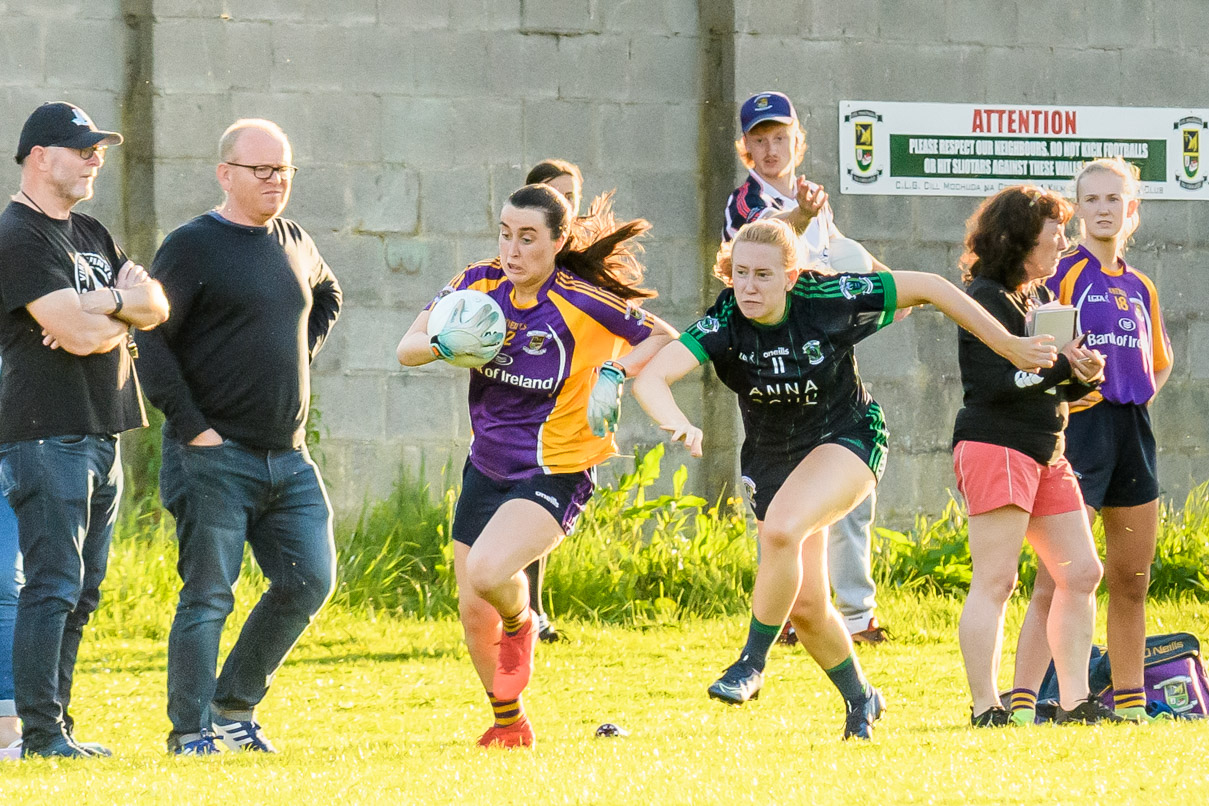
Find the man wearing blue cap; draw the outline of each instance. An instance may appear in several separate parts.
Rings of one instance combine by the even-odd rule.
[[[746,100],[740,110],[742,137],[734,143],[740,159],[750,172],[747,180],[729,195],[721,240],[729,242],[744,223],[773,216],[787,221],[799,235],[804,265],[827,268],[830,239],[842,238],[823,187],[795,174],[806,153],[806,135],[790,99],[781,92],[759,92]],[[883,643],[888,636],[875,617],[875,586],[871,574],[871,531],[876,493],[829,529],[828,546],[829,576],[836,598],[836,604],[855,643]],[[783,642],[795,642],[792,626],[786,625]],[[886,268],[874,262],[878,271]]]
[[[99,130],[82,110],[67,102],[40,105],[24,123],[15,159],[21,167],[20,189],[0,215],[0,412],[0,489],[15,510],[26,581],[18,600],[13,649],[14,700],[24,728],[22,755],[83,758],[111,754],[100,745],[76,742],[68,709],[75,662],[84,626],[97,605],[123,481],[117,434],[146,425],[128,335],[129,328],[151,329],[168,318],[168,303],[160,286],[126,256],[98,220],[71,210],[78,202],[89,199],[107,147],[123,142],[120,133]]]

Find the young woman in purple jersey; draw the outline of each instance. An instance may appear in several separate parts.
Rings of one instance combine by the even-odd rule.
[[[499,257],[468,266],[445,290],[475,289],[488,294],[499,304],[507,321],[507,335],[493,360],[472,372],[468,399],[473,438],[452,526],[460,614],[471,659],[492,703],[496,723],[479,739],[480,746],[531,746],[536,737],[520,702],[530,678],[537,635],[524,568],[556,547],[570,530],[593,490],[595,466],[617,452],[612,435],[624,377],[638,371],[675,333],[637,304],[655,294],[640,287],[642,268],[635,258],[633,239],[650,228],[644,219],[615,225],[607,202],[578,221],[564,196],[547,185],[528,185],[510,195],[499,217]],[[428,308],[419,315],[397,347],[397,357],[404,366],[419,366],[454,354],[445,331],[428,338]],[[461,332],[460,344],[475,343]]]
[[[861,384],[853,352],[857,342],[893,322],[898,308],[931,303],[1021,367],[1049,366],[1054,360],[1049,337],[1017,338],[944,278],[927,272],[825,273],[802,270],[797,238],[784,220],[763,220],[745,224],[720,251],[714,273],[729,286],[702,319],[660,351],[635,382],[634,396],[673,441],[683,440],[692,455],[701,456],[703,433],[682,413],[670,386],[703,363],[711,362],[723,383],[738,394],[745,432],[741,463],[758,525],[760,557],[752,598],[752,618],[746,643],[739,658],[708,690],[710,697],[736,706],[758,696],[769,651],[787,618],[793,621],[801,644],[823,668],[844,699],[846,714],[843,738],[871,739],[872,725],[884,708],[883,698],[865,679],[843,620],[831,602],[826,563],[826,530],[871,494],[885,465],[887,433],[880,409]]]
[[[532,167],[526,177],[525,184],[546,184],[560,193],[567,199],[574,217],[578,217],[582,201],[584,179],[580,169],[575,163],[562,159],[553,158],[543,160]],[[538,618],[539,640],[546,642],[560,641],[562,636],[554,626],[545,610],[542,594],[547,558],[543,556],[525,569],[529,582],[531,604]]]
[[[1075,476],[1062,453],[1068,401],[1090,392],[1102,379],[1104,358],[1072,338],[1064,345],[1053,367],[1036,372],[1022,372],[989,351],[966,330],[959,334],[958,352],[964,399],[954,425],[954,468],[958,486],[967,503],[972,579],[959,624],[959,639],[972,698],[971,721],[975,727],[1007,726],[1010,714],[1000,703],[997,687],[1006,606],[1017,580],[1017,561],[1026,537],[1056,581],[1046,630],[1062,692],[1057,722],[1115,721],[1117,717],[1088,694],[1087,670],[1095,618],[1095,592],[1102,573]],[[1012,332],[1024,336],[1032,310],[1053,298],[1043,282],[1052,275],[1066,245],[1064,227],[1071,214],[1070,205],[1058,195],[1035,187],[1013,186],[987,199],[967,222],[966,250],[961,262],[969,296]]]
[[[1105,578],[1109,594],[1107,632],[1116,714],[1135,721],[1149,720],[1144,682],[1145,603],[1156,542],[1159,489],[1156,468],[1156,448],[1148,407],[1172,371],[1172,350],[1162,321],[1157,292],[1151,280],[1124,261],[1125,245],[1138,224],[1138,169],[1119,158],[1095,160],[1085,165],[1076,178],[1076,214],[1083,230],[1079,246],[1059,262],[1057,271],[1046,283],[1060,302],[1077,306],[1079,331],[1086,334],[1087,344],[1106,355],[1105,381],[1098,390],[1072,403],[1065,454],[1078,477],[1090,522],[1100,513],[1106,537]],[[1049,661],[1045,622],[1056,587],[1048,567],[1039,567],[1033,595],[1020,637],[1012,702],[1014,720],[1033,721],[1037,690]]]

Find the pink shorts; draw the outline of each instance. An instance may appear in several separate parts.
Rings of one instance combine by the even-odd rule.
[[[961,441],[954,447],[954,468],[959,490],[965,498],[969,516],[978,515],[1008,505],[1014,505],[1035,516],[1054,515],[1084,509],[1084,503],[1078,482],[1065,456],[1053,465],[1043,465],[1022,453],[1002,446],[972,441]]]

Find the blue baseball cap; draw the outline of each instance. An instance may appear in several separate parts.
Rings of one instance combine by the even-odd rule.
[[[767,121],[773,121],[785,124],[795,123],[798,119],[792,103],[785,94],[778,92],[763,92],[752,96],[743,103],[740,112],[741,129],[744,134],[748,133],[755,125]]]

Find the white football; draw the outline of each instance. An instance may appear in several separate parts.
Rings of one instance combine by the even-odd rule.
[[[430,338],[446,330],[447,326],[454,328],[441,342],[457,353],[446,362],[460,367],[474,368],[482,366],[492,360],[500,350],[506,330],[506,319],[498,303],[487,294],[476,290],[466,289],[451,292],[440,298],[430,310],[427,325],[427,333]],[[489,320],[484,327],[476,327],[474,323]],[[473,350],[475,354],[464,354]],[[493,347],[483,346],[494,343]]]
[[[845,237],[830,238],[828,250],[828,261],[832,269],[839,272],[868,273],[874,271],[872,256],[859,242]]]

